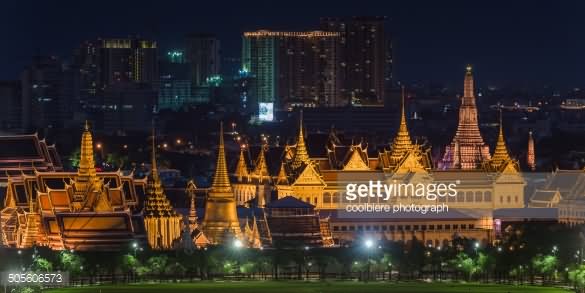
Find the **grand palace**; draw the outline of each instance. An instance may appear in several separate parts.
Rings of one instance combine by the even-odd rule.
[[[312,138],[305,133],[301,111],[295,143],[279,147],[261,146],[254,150],[254,160],[249,159],[249,146],[243,145],[238,156],[234,154],[232,167],[225,146],[223,126],[220,127],[215,169],[210,188],[198,189],[192,181],[186,190],[190,196],[190,207],[184,211],[176,209],[166,195],[158,174],[153,134],[152,170],[147,178],[137,179],[132,172],[95,172],[92,137],[88,124],[82,135],[78,172],[64,172],[54,152],[37,140],[31,143],[41,150],[31,163],[26,156],[20,159],[28,163],[7,168],[3,180],[6,192],[1,211],[0,245],[19,248],[47,246],[53,249],[112,250],[124,248],[136,241],[147,243],[152,249],[165,250],[188,246],[193,247],[227,243],[237,240],[247,246],[256,248],[278,245],[334,246],[348,244],[366,237],[384,240],[408,242],[415,238],[430,246],[449,245],[454,237],[465,237],[488,243],[496,241],[504,223],[512,218],[517,219],[529,209],[566,208],[559,213],[568,222],[579,222],[571,215],[581,213],[585,220],[585,209],[576,211],[572,203],[580,198],[577,190],[555,190],[554,178],[549,179],[549,186],[526,196],[526,183],[517,161],[509,155],[501,122],[496,144],[491,153],[479,130],[472,69],[467,67],[457,130],[439,162],[431,161],[429,147],[413,142],[408,128],[403,97],[399,127],[391,143],[385,149],[371,149],[365,141],[347,143],[332,130],[325,143],[326,155],[313,156],[306,144]],[[346,212],[346,186],[351,183],[361,183],[377,180],[396,183],[457,184],[456,195],[432,200],[409,197],[393,198],[389,204],[413,204],[448,205],[448,212],[423,214],[408,212],[363,214]],[[197,190],[205,190],[205,207],[196,207],[195,194]],[[585,186],[585,172],[575,171],[578,185]],[[358,198],[358,203],[381,203],[379,198]],[[528,151],[534,161],[534,146],[532,141]],[[0,149],[5,140],[0,139]],[[5,161],[0,160],[0,169]]]

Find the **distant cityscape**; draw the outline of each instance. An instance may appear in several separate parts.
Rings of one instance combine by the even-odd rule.
[[[446,293],[471,284],[517,292],[536,284],[546,290],[585,290],[585,88],[558,88],[559,81],[528,87],[506,74],[506,83],[487,77],[495,68],[486,68],[485,52],[437,54],[445,75],[460,77],[454,86],[443,80],[407,80],[396,74],[406,65],[396,48],[397,35],[416,32],[398,26],[381,10],[379,16],[301,16],[313,19],[313,25],[280,25],[267,21],[260,27],[234,26],[238,39],[225,39],[223,27],[180,30],[190,32],[178,37],[165,37],[161,34],[119,36],[104,28],[101,38],[92,33],[62,56],[39,53],[26,57],[27,65],[9,80],[0,80],[0,260],[0,284],[6,292],[48,292],[60,286],[104,292],[129,285],[187,289],[201,281],[218,279],[213,289],[258,279],[261,287],[293,283],[289,280],[328,281],[336,286],[369,281],[379,282],[381,292],[406,280],[419,287],[447,286]],[[42,284],[27,291],[13,278],[53,271],[71,279],[63,284]],[[460,32],[492,32],[510,37],[494,27],[470,26]],[[438,17],[422,24],[430,27]],[[421,56],[421,64],[434,59]],[[466,26],[471,17],[460,18]],[[297,287],[313,286],[310,281]]]

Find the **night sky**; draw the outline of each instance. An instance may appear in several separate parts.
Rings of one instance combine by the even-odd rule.
[[[394,39],[395,79],[410,82],[430,82],[449,85],[461,85],[465,64],[470,63],[474,65],[479,83],[483,85],[510,86],[517,88],[541,88],[546,85],[557,87],[585,87],[585,1],[579,1],[435,1],[317,1],[217,1],[124,1],[84,1],[10,1],[2,4],[0,20],[1,47],[0,62],[0,79],[16,79],[36,52],[67,57],[81,41],[98,37],[123,37],[136,34],[157,39],[162,50],[181,45],[184,34],[191,32],[215,32],[222,41],[223,57],[239,57],[242,31],[260,29],[300,30],[317,28],[320,16],[385,15],[390,18],[387,27]]]

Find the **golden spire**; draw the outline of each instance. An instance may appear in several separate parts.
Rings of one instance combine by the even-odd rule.
[[[216,244],[220,244],[225,243],[231,239],[230,234],[237,239],[241,239],[242,233],[238,218],[235,198],[230,184],[226,162],[224,141],[223,136],[223,122],[220,125],[220,135],[216,167],[212,185],[208,194],[205,206],[205,212],[202,227],[203,232],[210,242]]]
[[[195,194],[196,186],[193,180],[190,180],[187,185],[187,193],[189,194],[190,200],[189,224],[189,228],[192,233],[198,226],[197,219],[198,221],[197,212],[196,214]]]
[[[79,164],[78,175],[88,175],[92,177],[95,176],[95,164],[93,150],[93,144],[92,135],[89,129],[88,121],[86,119],[84,130],[82,136],[80,151],[80,160]]]
[[[155,139],[156,139],[155,129],[153,125],[152,130],[152,142],[151,165],[151,180],[153,180],[149,183],[151,184],[152,193],[161,196],[164,192],[160,180],[157,166],[156,157],[156,143]]]
[[[501,163],[505,161],[510,159],[506,145],[503,133],[502,113],[500,109],[500,123],[498,139],[496,145],[492,159],[497,163]]]
[[[244,177],[248,177],[249,173],[244,153],[245,145],[242,145],[241,149],[240,150],[240,154],[236,168],[235,172],[235,176],[237,177],[239,181],[242,181]]]
[[[392,144],[392,157],[398,159],[399,159],[408,151],[412,149],[412,143],[411,138],[409,134],[406,122],[405,105],[405,89],[403,85],[402,90],[402,96],[401,115],[401,119],[399,129],[395,138]]]
[[[527,164],[529,168],[533,171],[534,171],[536,167],[535,158],[535,154],[534,141],[532,133],[532,131],[529,131],[528,147],[527,154]]]
[[[89,125],[87,120],[86,120],[81,140],[79,166],[78,170],[77,175],[74,181],[75,190],[79,193],[88,191],[91,186],[98,182],[98,179],[96,173],[93,149],[93,141],[91,132],[89,130]]]
[[[490,161],[488,161],[492,169],[498,171],[503,164],[511,160],[505,143],[505,139],[503,134],[503,130],[502,113],[500,108],[500,122],[498,139],[494,151],[494,153]]]
[[[182,218],[173,208],[169,200],[164,193],[160,180],[156,163],[156,153],[155,130],[153,125],[152,132],[152,157],[151,178],[149,178],[149,189],[144,206],[143,212],[148,243],[153,250],[168,250],[172,248],[174,243],[181,235],[181,222]]]
[[[262,145],[258,156],[253,174],[260,177],[260,180],[261,178],[269,176],[267,162],[266,163],[265,152],[265,145]]]
[[[292,165],[293,169],[297,169],[298,168],[303,164],[309,162],[309,155],[306,147],[304,138],[303,121],[303,112],[301,108],[300,112],[299,127],[299,133],[297,139],[297,144],[295,149],[295,153]]]
[[[225,154],[225,148],[223,134],[223,122],[220,123],[219,143],[217,157],[216,167],[212,183],[211,189],[211,193],[227,193],[231,196],[233,196],[231,186],[229,179],[227,166]]]
[[[474,82],[472,70],[472,66],[471,65],[467,65],[466,69],[466,73],[464,81],[464,97],[474,97]],[[475,102],[474,98],[473,100],[470,99],[471,102]]]

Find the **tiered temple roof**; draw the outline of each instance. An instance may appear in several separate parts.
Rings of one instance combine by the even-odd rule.
[[[471,66],[468,65],[464,83],[464,94],[461,100],[461,105],[459,111],[459,121],[456,133],[451,143],[447,146],[442,160],[439,165],[439,169],[462,169],[466,170],[479,168],[484,162],[490,159],[489,146],[484,142],[479,129],[478,120],[478,116],[475,99],[473,75]]]
[[[139,210],[139,204],[144,195],[145,180],[136,180],[131,175],[125,175],[120,172],[95,172],[91,134],[87,124],[82,135],[80,165],[78,172],[37,171],[30,175],[24,174],[8,178],[7,194],[2,211],[1,236],[5,245],[20,248],[27,248],[34,245],[47,246],[53,249],[96,250],[115,250],[126,249],[131,241],[142,241],[144,234],[143,226]]]
[[[151,248],[155,250],[167,250],[172,249],[176,242],[181,236],[182,218],[174,209],[165,194],[159,177],[156,159],[156,153],[155,134],[153,128],[152,147],[152,167],[151,174],[148,181],[148,194],[145,203],[143,213],[148,242]]]

